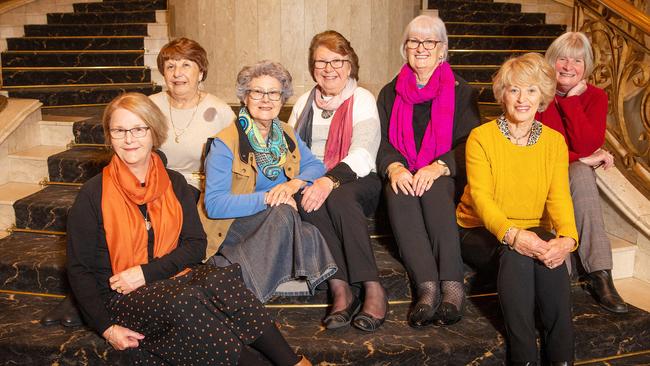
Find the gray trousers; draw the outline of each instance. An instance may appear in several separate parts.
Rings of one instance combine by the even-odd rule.
[[[611,244],[606,234],[595,173],[593,168],[581,162],[577,161],[570,164],[569,168],[570,188],[574,207],[575,219],[578,231],[580,242],[578,254],[583,267],[589,273],[600,270],[611,270],[612,264]],[[569,268],[572,273],[575,269]],[[566,263],[570,266],[570,261]]]

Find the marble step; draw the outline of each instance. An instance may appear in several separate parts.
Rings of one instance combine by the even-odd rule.
[[[453,71],[459,75],[464,79],[469,82],[483,82],[490,83],[494,74],[498,71],[498,67],[494,66],[487,66],[471,65],[456,67],[452,66]]]
[[[0,185],[0,230],[4,230],[11,227],[15,224],[15,215],[13,205],[17,200],[34,193],[42,189],[41,185],[33,183],[8,182],[4,184]]]
[[[82,36],[86,35],[109,36],[148,36],[148,26],[145,22],[140,24],[44,24],[24,25],[25,36],[35,37],[56,36]]]
[[[99,68],[93,67],[54,67],[45,69],[41,67],[31,68],[4,68],[2,71],[2,78],[5,86],[38,85],[61,85],[94,84],[131,83],[144,83],[151,82],[151,70],[143,66],[131,67],[113,67],[108,66]]]
[[[8,155],[9,158],[10,174],[9,180],[14,182],[33,183],[38,183],[48,175],[47,160],[50,155],[56,154],[67,149],[63,146],[58,146],[38,145],[31,148],[19,151]]]
[[[101,115],[87,120],[74,123],[73,128],[73,134],[75,138],[75,142],[78,144],[104,144],[105,142],[103,128],[101,120]]]
[[[60,37],[31,37],[11,38],[7,39],[8,50],[69,50],[144,50],[144,37],[140,36],[108,36],[100,37],[92,35],[75,37],[66,36]]]
[[[128,84],[114,85],[110,84],[100,85],[95,84],[89,85],[82,85],[70,87],[66,86],[47,86],[36,88],[35,87],[15,89],[6,88],[10,97],[18,98],[37,99],[43,102],[44,106],[58,106],[89,105],[104,104],[108,103],[117,96],[126,92],[139,92],[148,95],[156,93],[163,89],[159,86],[150,83],[138,84]]]
[[[107,12],[145,10],[165,10],[167,7],[167,0],[149,0],[147,1],[123,1],[101,2],[77,3],[73,5],[74,11],[78,13],[93,12]]]
[[[391,305],[386,323],[375,333],[366,333],[351,327],[328,332],[321,327],[320,320],[325,314],[325,309],[309,307],[271,308],[270,311],[288,342],[302,354],[306,355],[314,364],[367,365],[466,365],[502,365],[505,361],[504,329],[496,296],[472,297],[468,302],[463,320],[450,327],[431,327],[420,330],[410,328],[405,322],[408,304]],[[125,353],[115,351],[97,335],[86,328],[43,327],[37,321],[61,300],[53,297],[16,294],[0,294],[0,326],[3,330],[0,337],[0,358],[12,364],[35,365],[49,364],[130,365]],[[577,364],[596,364],[600,358],[613,358],[607,365],[641,365],[648,361],[650,314],[633,307],[628,314],[614,315],[601,310],[580,288],[574,287],[572,291]]]
[[[493,94],[491,82],[470,82],[468,83],[477,90],[478,96],[478,103],[495,103],[495,100]]]
[[[44,115],[43,120],[39,122],[41,139],[41,144],[47,145],[66,146],[72,142],[74,142],[73,127],[74,122],[86,120],[88,117],[71,116],[61,115],[57,116],[49,115],[50,116]]]
[[[83,183],[99,173],[109,162],[112,155],[112,151],[106,148],[96,147],[74,147],[70,149],[48,157],[48,163],[49,181],[54,182]]]
[[[610,234],[608,235],[612,248],[612,257],[613,261],[612,274],[613,279],[631,278],[634,274],[635,260],[636,253],[638,246],[623,239]]]
[[[504,12],[521,12],[521,5],[514,3],[503,3],[481,2],[450,0],[427,0],[427,9],[449,9],[461,11],[481,11]]]
[[[527,24],[487,23],[473,23],[461,22],[445,21],[445,26],[449,35],[499,35],[504,36],[508,35],[517,36],[558,36],[565,32],[567,26],[554,24]]]
[[[523,50],[509,49],[490,50],[488,49],[473,49],[469,50],[465,49],[450,48],[448,57],[450,65],[494,65],[499,66],[507,59],[514,56],[519,56],[529,52],[537,52],[541,53],[545,52],[545,49],[532,50],[528,49]]]
[[[488,50],[492,49],[501,50],[546,50],[555,38],[554,36],[506,36],[484,35],[448,35],[449,49],[462,49],[473,50],[471,49]]]
[[[53,232],[65,232],[66,228],[66,224],[67,214],[75,199],[80,187],[76,186],[51,185],[33,194],[18,200],[13,205],[16,217],[16,227],[20,229],[43,230]]]
[[[36,51],[32,52],[26,51],[15,52],[9,51],[2,53],[1,58],[3,67],[58,67],[63,65],[71,67],[116,66],[144,66],[144,50],[133,52],[134,51],[126,52],[117,50],[114,52],[88,52],[84,51],[74,52],[49,52],[45,53]]]
[[[438,12],[441,19],[446,22],[471,22],[506,24],[510,23],[527,24],[545,24],[545,14],[539,13],[502,12],[482,11],[470,11],[446,9],[439,9]]]
[[[157,17],[157,11],[150,10],[152,11],[132,11],[110,12],[74,13],[51,13],[47,14],[47,24],[95,24],[118,23],[156,23],[159,18],[162,22],[162,17]]]

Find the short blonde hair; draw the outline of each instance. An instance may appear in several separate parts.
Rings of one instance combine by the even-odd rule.
[[[548,63],[541,54],[535,53],[527,53],[521,56],[508,59],[501,67],[497,73],[493,78],[493,93],[497,102],[503,105],[503,99],[506,88],[512,85],[535,85],[540,89],[541,97],[540,105],[538,111],[543,111],[553,99],[555,95],[556,81],[555,70]]]
[[[444,49],[443,57],[446,61],[448,54],[448,38],[444,22],[438,17],[434,17],[427,15],[420,15],[411,20],[404,30],[402,37],[402,41],[400,45],[400,53],[403,59],[407,59],[406,54],[406,42],[408,39],[410,34],[416,33],[433,36],[437,40],[443,42]]]
[[[592,48],[588,38],[583,32],[567,32],[555,39],[545,53],[546,60],[554,67],[557,60],[560,57],[583,58],[585,67],[584,76],[585,79],[591,75],[594,67],[594,61]]]
[[[157,149],[164,143],[167,138],[168,130],[168,126],[166,122],[166,118],[153,101],[143,94],[139,93],[126,93],[117,97],[110,102],[104,111],[102,122],[106,144],[110,144],[111,140],[110,129],[110,125],[113,113],[118,109],[124,109],[134,114],[144,122],[151,132],[153,141],[153,148]]]

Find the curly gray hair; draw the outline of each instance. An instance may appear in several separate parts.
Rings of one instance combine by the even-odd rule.
[[[293,94],[292,78],[289,72],[282,64],[268,60],[263,60],[251,65],[243,67],[237,76],[236,90],[236,94],[241,103],[243,104],[248,93],[250,84],[253,79],[263,76],[269,76],[274,78],[280,82],[282,86],[282,93],[281,102],[284,104]]]

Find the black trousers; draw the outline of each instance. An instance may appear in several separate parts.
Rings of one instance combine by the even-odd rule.
[[[416,283],[444,280],[463,282],[463,268],[460,250],[459,236],[456,223],[454,196],[455,188],[454,178],[444,176],[437,179],[429,190],[420,197],[394,193],[388,181],[384,188],[390,223],[403,261],[411,279]]]
[[[365,177],[344,184],[332,191],[327,199],[318,210],[308,213],[298,204],[300,214],[303,220],[312,224],[317,227],[325,239],[339,270],[331,278],[343,280],[349,283],[356,283],[368,281],[378,281],[378,271],[369,237],[367,217],[377,209],[381,188],[381,181],[376,173],[371,173]]]
[[[462,229],[462,242],[464,258],[470,260],[478,267],[491,265],[493,260],[498,261],[498,271],[497,284],[499,299],[505,322],[509,347],[510,360],[516,362],[537,361],[537,350],[535,320],[535,310],[537,306],[542,326],[542,343],[547,361],[572,361],[574,357],[574,338],[571,313],[570,290],[570,282],[566,265],[550,269],[538,260],[522,255],[504,245],[485,229],[485,228]],[[540,228],[528,228],[544,240],[550,240],[556,236]],[[472,255],[465,256],[471,249],[477,251]],[[487,258],[491,253],[493,258]]]

